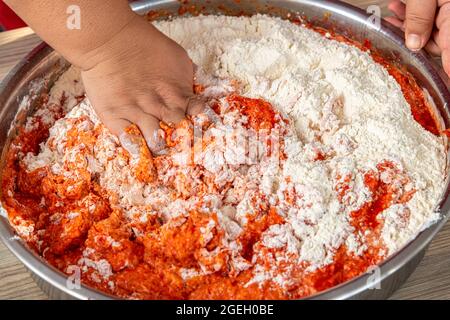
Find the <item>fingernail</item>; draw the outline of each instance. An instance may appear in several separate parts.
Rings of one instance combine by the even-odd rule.
[[[414,51],[419,51],[422,47],[422,41],[420,36],[416,34],[408,34],[406,40],[406,44],[408,48]]]
[[[152,152],[158,155],[160,153],[164,150],[166,146],[165,137],[165,132],[161,129],[157,129],[159,130],[155,130],[155,131],[152,138],[151,139],[148,143],[150,148]]]
[[[203,112],[209,119],[212,123],[218,123],[220,121],[220,117],[218,115],[210,106],[206,105],[204,108],[204,112]]]
[[[140,153],[140,146],[138,141],[136,141],[136,137],[133,136],[123,131],[119,137],[119,140],[123,148],[129,153],[131,157],[135,158],[139,157]]]

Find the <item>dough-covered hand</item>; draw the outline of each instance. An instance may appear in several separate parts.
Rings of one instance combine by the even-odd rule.
[[[385,19],[405,31],[406,39],[406,44],[412,51],[417,51],[423,48],[427,49],[431,53],[437,55],[441,55],[444,68],[447,74],[450,75],[450,0],[408,0],[404,1],[398,0],[390,0],[389,8],[395,15],[395,17],[389,17]]]
[[[193,85],[194,65],[183,48],[160,32],[143,18],[137,16],[129,24],[102,46],[90,52],[79,59],[82,70],[82,78],[88,97],[101,120],[115,134],[120,137],[124,129],[132,123],[136,124],[144,136],[150,149],[155,152],[162,148],[164,139],[159,123],[163,121],[169,124],[178,122],[184,118],[186,114],[193,114],[200,111],[201,105],[193,93]]]

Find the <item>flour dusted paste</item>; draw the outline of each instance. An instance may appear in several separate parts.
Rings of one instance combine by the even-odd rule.
[[[48,106],[60,103],[63,94],[67,115],[52,125],[49,139],[42,145],[38,154],[24,154],[22,161],[30,172],[47,166],[51,172],[77,181],[78,168],[85,168],[107,192],[111,205],[121,210],[131,224],[137,237],[144,236],[138,225],[145,225],[152,216],[158,215],[167,226],[179,226],[187,222],[189,213],[202,200],[201,211],[217,215],[217,221],[211,220],[201,228],[201,242],[207,245],[220,228],[224,233],[216,252],[204,250],[199,253],[199,267],[180,268],[179,275],[186,280],[223,270],[219,262],[212,266],[204,262],[225,251],[234,275],[249,269],[252,275],[246,286],[271,282],[285,288],[295,282],[292,269],[283,262],[304,266],[307,273],[325,267],[334,261],[336,253],[343,245],[352,256],[363,256],[370,247],[378,245],[381,249],[377,254],[385,258],[393,254],[440,217],[436,208],[442,194],[446,160],[443,139],[428,132],[416,122],[398,84],[381,65],[375,63],[369,54],[349,45],[328,39],[313,31],[277,18],[258,15],[250,17],[203,16],[182,18],[155,23],[159,29],[184,47],[198,67],[196,82],[204,87],[203,96],[219,102],[216,118],[202,136],[211,143],[196,155],[199,166],[185,166],[182,155],[173,155],[168,166],[162,165],[157,171],[158,181],[167,182],[157,186],[140,181],[122,155],[126,152],[115,137],[101,124],[87,99],[79,101],[83,91],[77,70],[72,68],[62,76],[51,91]],[[238,139],[248,136],[247,118],[232,108],[228,97],[233,94],[266,101],[272,105],[278,122],[274,129],[282,136],[284,155],[281,160],[256,155],[256,161],[250,161],[249,149]],[[242,247],[238,240],[249,221],[264,206],[272,206],[283,220],[265,230],[253,248],[253,257],[249,260],[243,256]],[[376,234],[369,228],[360,228],[354,223],[355,213],[377,199],[370,181],[394,194],[390,206],[377,215],[375,221],[381,225]],[[93,258],[93,250],[86,248],[78,264],[86,269],[93,268],[114,288],[112,273],[107,260]],[[93,147],[67,145],[67,133],[75,127],[80,132],[100,132]],[[279,250],[268,268],[266,250]],[[54,121],[50,107],[40,112],[47,121]],[[202,180],[205,176],[213,182],[216,189],[205,189]],[[28,118],[26,130],[32,130],[37,116]]]
[[[395,208],[384,213],[390,219],[383,231],[383,239],[391,255],[421,230],[437,219],[436,205],[442,193],[442,182],[445,164],[444,147],[441,139],[425,131],[413,119],[410,109],[397,83],[380,65],[375,64],[369,55],[352,46],[329,40],[306,28],[299,28],[286,21],[263,16],[257,16],[252,18],[208,17],[178,19],[173,22],[162,22],[158,24],[159,28],[187,49],[193,60],[208,74],[221,78],[239,80],[242,84],[241,94],[252,97],[260,97],[270,102],[279,110],[290,118],[295,126],[296,137],[288,141],[287,148],[288,159],[281,176],[290,176],[295,184],[304,185],[316,198],[316,206],[308,214],[321,220],[311,238],[306,240],[305,256],[323,258],[313,248],[339,245],[335,236],[345,229],[345,223],[340,223],[332,181],[333,173],[364,172],[384,160],[389,159],[399,164],[413,179],[414,188],[420,190],[407,205],[412,214],[409,225],[405,229],[393,231],[396,212],[401,208]],[[317,143],[319,148],[334,150],[335,156],[327,162],[313,162],[307,157]],[[359,178],[355,176],[354,206],[347,209],[354,210],[366,200],[368,195]],[[332,109],[336,101],[342,101],[342,110]],[[322,143],[318,142],[317,136],[321,137]]]

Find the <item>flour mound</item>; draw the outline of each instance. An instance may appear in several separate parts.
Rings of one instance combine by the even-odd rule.
[[[237,272],[253,267],[254,278],[248,283],[273,281],[283,286],[290,284],[290,270],[281,273],[263,266],[259,259],[265,249],[285,248],[285,254],[273,263],[273,268],[283,261],[295,258],[298,264],[306,264],[309,273],[333,262],[337,250],[343,246],[353,255],[360,256],[375,242],[370,230],[361,231],[354,223],[354,213],[379,197],[367,183],[370,178],[386,188],[397,198],[375,218],[382,228],[376,241],[382,249],[379,254],[386,257],[395,253],[422,230],[440,217],[435,208],[443,192],[445,165],[445,152],[443,140],[424,130],[415,120],[399,86],[383,67],[375,63],[368,53],[343,43],[327,39],[308,29],[283,20],[262,15],[250,17],[203,16],[154,23],[160,30],[182,45],[199,68],[196,81],[205,88],[203,96],[220,100],[225,107],[227,95],[235,92],[244,97],[267,100],[286,123],[282,125],[285,158],[281,163],[262,160],[253,165],[235,165],[227,158],[241,153],[238,142],[233,149],[225,149],[221,133],[231,127],[237,137],[245,135],[246,120],[238,114],[221,110],[220,119],[206,135],[214,138],[215,143],[201,153],[200,160],[205,172],[213,177],[217,186],[232,185],[227,193],[214,192],[204,195],[203,211],[217,213],[219,226],[225,233],[223,246],[229,249],[232,263]],[[85,157],[85,165],[92,174],[98,175],[100,185],[114,195],[112,200],[132,222],[144,223],[151,214],[160,214],[166,223],[183,224],[187,213],[199,200],[195,193],[174,201],[173,189],[159,188],[138,181],[120,155],[124,152],[119,141],[103,126],[95,146]],[[47,166],[55,173],[63,173],[65,161],[77,161],[80,151],[65,147],[66,133],[75,125],[81,130],[90,131],[102,126],[86,98],[52,126],[49,139],[38,155],[28,154],[22,159],[30,171]],[[283,223],[273,225],[262,234],[252,261],[245,261],[236,240],[246,226],[249,218],[259,210],[255,195],[262,195],[283,219]],[[51,91],[52,101],[57,101],[65,91],[69,107],[74,107],[70,102],[79,92],[73,93],[73,82],[63,77]],[[197,173],[188,168],[179,168],[177,172],[169,171],[159,173],[159,179],[168,181],[179,172],[197,182]],[[181,269],[183,279],[215,271],[205,269]],[[216,225],[212,222],[202,230],[207,241]],[[82,116],[84,120],[75,124],[73,120]],[[75,80],[78,76],[72,70],[70,74]]]

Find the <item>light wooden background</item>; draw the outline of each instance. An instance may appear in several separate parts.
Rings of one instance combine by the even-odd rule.
[[[450,224],[447,224],[433,242],[424,259],[405,285],[393,295],[393,299],[450,299]],[[20,262],[0,243],[0,299],[46,299],[47,297],[36,285]],[[33,34],[29,28],[0,33],[0,81],[9,70],[27,53],[40,42],[39,38]],[[348,0],[348,2],[365,7],[372,4],[382,5],[383,13],[387,14],[386,5],[387,1],[380,0],[378,1]]]

